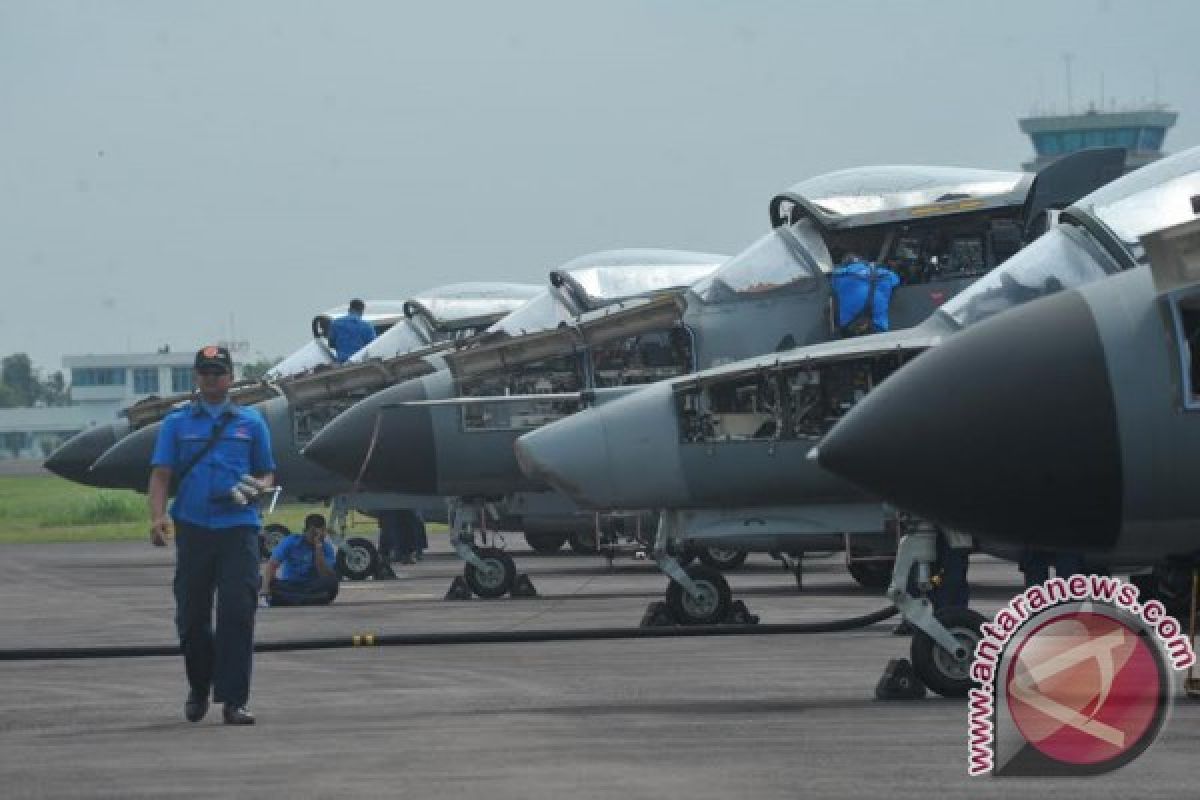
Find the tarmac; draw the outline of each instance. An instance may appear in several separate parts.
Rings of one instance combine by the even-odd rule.
[[[251,728],[224,727],[215,711],[200,725],[182,720],[183,672],[179,657],[0,663],[0,794],[4,797],[228,797],[583,798],[1012,797],[1196,797],[1198,786],[1188,770],[1198,754],[1200,707],[1179,696],[1163,734],[1149,752],[1122,770],[1098,778],[1048,780],[968,778],[966,704],[942,698],[886,703],[873,699],[875,685],[888,659],[908,656],[908,638],[893,636],[893,620],[850,633],[511,644],[417,646],[258,654],[251,705],[260,721]],[[441,536],[435,536],[433,550],[421,564],[399,567],[399,581],[347,583],[333,607],[260,609],[258,640],[439,631],[489,631],[636,626],[649,602],[660,599],[667,580],[647,561],[564,554],[545,557],[528,553],[520,536],[510,537],[510,548],[541,594],[538,598],[445,602],[442,595],[459,568]],[[174,552],[139,543],[0,545],[7,578],[0,586],[0,649],[105,644],[174,644],[170,582]],[[735,595],[766,623],[820,621],[865,614],[885,605],[882,596],[858,588],[837,555],[807,561],[804,588],[766,556],[753,556],[744,569],[728,574]],[[989,615],[1020,588],[1014,566],[978,556],[972,563],[973,607]]]

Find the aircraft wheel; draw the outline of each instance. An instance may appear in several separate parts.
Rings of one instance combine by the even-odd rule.
[[[736,569],[743,565],[749,554],[745,551],[733,548],[707,547],[698,551],[698,556],[702,563],[708,566],[721,571],[727,571]]]
[[[682,624],[695,625],[720,623],[727,616],[732,598],[729,586],[722,574],[716,569],[703,565],[688,567],[687,574],[700,588],[700,597],[694,598],[685,591],[682,586],[674,581],[669,582],[666,593],[666,603],[673,614]]]
[[[364,580],[376,573],[380,562],[378,551],[372,542],[363,538],[355,537],[347,540],[344,547],[338,550],[336,564],[339,574],[351,580]]]
[[[290,530],[284,525],[277,523],[273,523],[264,527],[259,534],[260,554],[264,559],[269,558],[270,554],[275,548],[286,536],[290,535]]]
[[[927,634],[917,628],[912,638],[911,659],[916,673],[925,684],[936,693],[946,697],[964,697],[975,684],[968,675],[975,648],[982,637],[981,627],[985,620],[983,616],[967,608],[951,607],[938,610],[934,615],[966,649],[969,657],[961,662],[934,642]]]
[[[566,542],[568,537],[564,534],[548,533],[537,533],[537,534],[526,532],[524,536],[529,546],[538,553],[549,554],[558,552]]]
[[[498,598],[511,591],[516,579],[516,568],[512,558],[504,551],[494,548],[479,548],[475,551],[485,565],[485,569],[481,570],[469,563],[465,566],[464,577],[471,590],[478,596],[484,598]]]
[[[591,530],[585,532],[574,532],[569,535],[567,540],[572,551],[578,554],[594,554],[598,552],[599,548],[595,531]]]
[[[846,564],[850,574],[863,588],[881,591],[886,590],[891,581],[894,565],[894,559],[876,561],[854,560]]]

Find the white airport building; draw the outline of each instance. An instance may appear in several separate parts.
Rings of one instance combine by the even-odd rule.
[[[0,459],[22,458],[43,459],[67,438],[88,427],[114,420],[119,411],[149,396],[162,396],[191,392],[193,352],[172,352],[164,350],[156,353],[94,354],[65,356],[62,361],[65,376],[69,382],[72,405],[67,406],[0,409]]]

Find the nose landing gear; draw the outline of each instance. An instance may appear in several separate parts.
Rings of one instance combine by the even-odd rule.
[[[913,637],[910,652],[913,667],[917,675],[929,688],[945,697],[965,697],[974,684],[969,675],[971,660],[976,646],[981,638],[982,615],[967,608],[950,607],[935,611],[927,597],[911,595],[908,590],[909,577],[915,568],[917,588],[924,593],[930,588],[936,553],[937,531],[927,526],[918,526],[901,538],[887,594],[905,619],[917,629]]]

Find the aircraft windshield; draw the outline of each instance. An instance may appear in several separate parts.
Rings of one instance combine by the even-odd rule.
[[[1200,146],[1138,169],[1083,198],[1077,205],[1093,214],[1117,235],[1139,261],[1144,261],[1144,254],[1138,240],[1139,236],[1190,220],[1197,214],[1192,199],[1200,194]]]
[[[572,316],[570,310],[566,308],[555,293],[545,288],[542,293],[489,328],[487,332],[499,332],[512,336],[554,328],[561,322],[569,320]]]
[[[878,166],[843,170],[815,177],[794,186],[788,193],[803,197],[831,213],[850,215],[906,208],[933,203],[951,197],[962,199],[1001,195],[1014,191],[1022,179],[1026,177],[1024,173],[949,167],[908,166]]]
[[[1108,275],[1096,254],[1083,243],[1088,235],[1078,228],[1062,226],[1054,228],[1007,261],[1004,265],[985,276],[946,303],[940,310],[951,318],[961,327],[971,325],[995,314],[1037,298],[1098,280]]]
[[[425,347],[430,343],[422,331],[408,319],[402,319],[381,335],[350,357],[349,362],[356,363],[372,358],[387,359]]]
[[[571,286],[587,309],[596,309],[624,299],[646,295],[655,292],[686,287],[713,273],[726,258],[718,255],[691,253],[686,263],[658,263],[661,259],[655,260],[633,257],[623,264],[599,266],[563,271],[564,278]]]
[[[790,226],[775,229],[721,266],[715,275],[696,284],[693,289],[704,301],[709,303],[758,297],[782,291],[807,291],[813,286],[816,271],[827,272],[832,271],[832,260],[824,241],[810,220],[804,219]]]
[[[312,339],[303,346],[266,372],[263,376],[265,380],[271,380],[301,373],[318,366],[333,363],[331,356],[323,344],[316,339]]]

